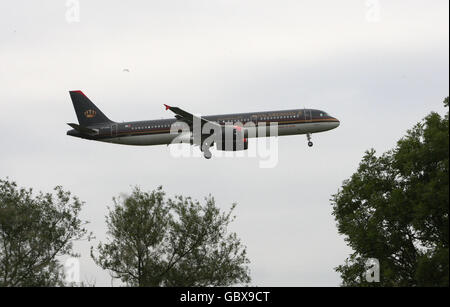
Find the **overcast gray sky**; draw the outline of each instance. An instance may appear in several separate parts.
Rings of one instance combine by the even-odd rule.
[[[337,232],[329,200],[344,180],[354,172],[365,150],[373,147],[380,153],[391,148],[403,134],[430,111],[444,112],[442,101],[449,91],[449,0],[418,1],[348,0],[344,1],[244,0],[80,1],[79,22],[67,22],[66,15],[73,2],[52,0],[30,1],[0,1],[0,128],[2,132],[0,151],[0,177],[14,179],[19,185],[47,191],[60,184],[86,202],[82,215],[91,222],[89,227],[99,240],[105,240],[105,216],[112,197],[137,185],[149,191],[162,184],[169,196],[180,194],[200,199],[209,194],[215,196],[218,205],[225,210],[237,201],[237,218],[232,226],[248,249],[254,286],[338,286],[341,280],[333,268],[342,263],[351,251]],[[256,158],[215,159],[207,160],[202,158],[174,159],[166,146],[132,147],[91,142],[66,136],[67,122],[77,122],[68,93],[69,90],[83,90],[111,119],[119,121],[167,118],[172,116],[164,110],[163,103],[179,106],[194,113],[215,114],[310,107],[324,110],[342,120],[338,129],[313,136],[314,148],[307,148],[305,135],[279,138],[279,162],[275,168],[261,169]],[[77,251],[81,253],[81,278],[100,285],[111,285],[111,278],[90,260],[89,247],[97,241],[76,244]]]

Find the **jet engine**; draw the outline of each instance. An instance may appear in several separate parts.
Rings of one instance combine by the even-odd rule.
[[[245,136],[244,131],[239,127],[225,127],[220,138],[216,142],[216,146],[217,150],[228,151],[239,151],[248,149],[248,140]]]

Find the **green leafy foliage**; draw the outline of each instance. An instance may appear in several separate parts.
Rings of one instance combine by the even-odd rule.
[[[204,206],[188,197],[177,196],[173,199],[166,199],[161,187],[149,193],[142,191],[136,187],[130,196],[123,199],[114,199],[114,205],[106,219],[109,243],[98,244],[98,256],[94,255],[94,249],[90,250],[92,257],[99,266],[110,271],[112,276],[120,279],[129,286],[224,286],[240,283],[248,283],[250,279],[247,265],[249,261],[246,255],[246,250],[235,233],[227,234],[227,227],[233,220],[232,213],[234,205],[228,213],[222,213],[216,205],[213,197],[207,197]]]
[[[75,197],[71,197],[70,192],[65,191],[60,187],[55,188],[55,195],[48,193],[40,193],[35,197],[30,189],[18,188],[16,183],[5,180],[0,180],[0,286],[64,286],[64,278],[61,266],[57,259],[58,256],[67,255],[75,256],[72,246],[74,241],[89,237],[84,226],[87,223],[77,218],[83,204]]]
[[[335,269],[341,274],[344,286],[449,286],[449,280],[449,148],[449,124],[448,111],[445,117],[433,112],[413,128],[398,142],[396,147],[378,157],[373,149],[366,152],[356,173],[343,183],[342,188],[332,198],[333,211],[337,224],[339,233],[345,236],[345,240],[354,251],[344,264]],[[370,258],[377,258],[380,263],[380,283],[374,284],[365,281],[365,261]],[[448,108],[448,97],[443,103]]]

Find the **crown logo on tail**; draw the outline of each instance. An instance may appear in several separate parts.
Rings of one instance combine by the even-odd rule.
[[[97,113],[98,112],[96,112],[93,110],[86,110],[88,111],[84,112],[84,116],[86,116],[86,118],[94,118]]]
[[[96,115],[96,111],[94,110],[90,110],[92,109],[85,111],[84,114],[86,118],[94,118]]]

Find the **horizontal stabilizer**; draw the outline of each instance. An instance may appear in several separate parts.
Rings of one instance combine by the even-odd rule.
[[[91,135],[95,135],[99,133],[100,132],[96,129],[92,129],[85,127],[79,125],[74,123],[68,123],[68,125],[79,132],[83,134]]]

